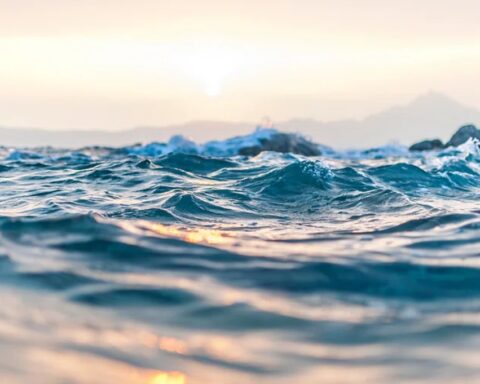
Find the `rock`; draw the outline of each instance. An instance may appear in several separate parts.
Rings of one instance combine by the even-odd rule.
[[[471,138],[474,138],[480,140],[480,129],[478,129],[473,125],[469,124],[461,127],[457,131],[445,145],[438,139],[432,140],[427,140],[417,143],[413,145],[408,149],[411,151],[422,151],[435,150],[444,148],[449,147],[455,147],[465,143]]]
[[[465,125],[460,128],[452,137],[448,143],[447,141],[446,147],[457,146],[461,145],[467,141],[471,138],[475,138],[480,140],[480,130],[478,129],[473,125]]]
[[[435,140],[426,140],[412,145],[409,149],[411,151],[423,151],[436,150],[443,149],[444,145],[442,141],[438,139],[433,139]]]
[[[239,150],[239,155],[250,156],[255,156],[264,151],[271,151],[283,153],[292,153],[307,156],[318,156],[322,154],[318,145],[310,141],[299,135],[286,133],[275,133],[270,136],[271,137],[259,139],[259,144],[254,146],[244,147]]]

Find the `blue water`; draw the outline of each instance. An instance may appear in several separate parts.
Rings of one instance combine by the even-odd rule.
[[[2,383],[139,383],[162,384],[345,383],[480,382],[480,151],[476,142],[440,152],[412,154],[399,145],[362,151],[328,151],[314,159],[297,155],[266,152],[251,158],[235,156],[235,142],[220,142],[207,146],[173,142],[121,148],[39,149],[1,148],[0,153],[0,372]]]

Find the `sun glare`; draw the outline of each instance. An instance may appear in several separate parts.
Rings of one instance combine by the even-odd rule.
[[[206,81],[204,91],[206,95],[213,98],[219,96],[221,93],[221,85],[219,82],[211,81]]]
[[[200,84],[205,95],[212,97],[217,97],[222,94],[226,81],[237,72],[242,62],[241,58],[231,50],[217,46],[205,46],[201,47],[195,47],[184,54],[183,58],[184,62],[184,68],[189,75]]]
[[[0,73],[7,70],[24,79],[43,79],[52,87],[58,79],[62,79],[62,88],[77,87],[82,88],[85,84],[78,75],[79,71],[90,81],[97,83],[100,88],[106,92],[119,92],[134,84],[145,84],[146,86],[135,88],[135,92],[174,98],[181,94],[188,95],[196,93],[213,98],[223,95],[228,88],[234,90],[240,78],[245,79],[258,71],[260,58],[256,49],[232,42],[193,41],[153,42],[116,39],[95,39],[84,37],[71,39],[35,38],[16,38],[0,39],[0,50],[5,53],[6,59],[0,63]],[[33,56],[35,60],[35,67],[30,66]]]

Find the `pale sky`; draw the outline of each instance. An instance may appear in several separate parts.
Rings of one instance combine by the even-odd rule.
[[[480,1],[476,0],[237,0],[0,0],[0,125],[38,127],[57,129],[124,129],[141,125],[162,125],[200,119],[239,121],[256,121],[267,115],[278,121],[296,117],[329,120],[364,117],[432,90],[444,93],[468,105],[480,108]]]

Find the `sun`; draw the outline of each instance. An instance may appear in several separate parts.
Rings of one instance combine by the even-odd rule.
[[[212,81],[207,81],[204,87],[204,94],[210,97],[213,98],[220,96],[222,92],[222,90],[220,82]]]
[[[231,50],[218,46],[213,45],[209,46],[204,46],[196,47],[186,54],[184,59],[185,69],[201,87],[203,93],[207,96],[213,98],[221,96],[223,92],[226,81],[236,73],[242,61],[240,57]]]

